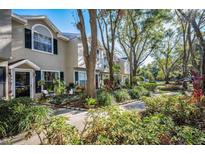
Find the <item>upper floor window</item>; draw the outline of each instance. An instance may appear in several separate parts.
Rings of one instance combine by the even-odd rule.
[[[53,53],[53,36],[50,30],[45,26],[40,24],[37,24],[32,27],[32,39],[33,37],[32,49],[45,52],[49,53]]]

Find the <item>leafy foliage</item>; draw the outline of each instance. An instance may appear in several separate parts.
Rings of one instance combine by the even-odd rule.
[[[42,121],[48,116],[49,112],[48,108],[40,106],[35,106],[31,104],[32,102],[33,101],[29,98],[19,98],[11,100],[11,101],[0,104],[0,116],[1,114],[0,123],[1,132],[0,137],[6,136],[10,136],[15,135],[24,131],[31,129],[33,126],[33,125]]]
[[[175,91],[182,90],[182,87],[180,85],[168,84],[166,85],[158,86],[157,89],[164,91]]]
[[[54,91],[56,95],[61,95],[65,93],[66,91],[66,86],[65,82],[58,79],[59,80],[55,80],[53,81],[54,87]]]
[[[129,90],[129,93],[132,99],[138,99],[142,96],[149,96],[149,91],[148,90],[141,86],[135,86],[133,89]]]
[[[84,144],[127,144],[131,143],[134,144],[135,140],[134,135],[130,135],[130,133],[137,129],[138,124],[140,120],[140,118],[138,114],[133,112],[129,112],[127,111],[125,112],[121,110],[115,106],[107,106],[109,107],[104,107],[100,109],[94,111],[94,110],[90,111],[88,119],[89,118],[90,119],[87,123],[85,128],[83,131],[82,139]]]
[[[157,83],[151,82],[146,82],[140,85],[143,86],[145,88],[149,91],[155,91],[155,90],[157,87]]]
[[[192,127],[186,126],[181,126],[183,127],[178,127],[176,130],[176,137],[175,135],[172,139],[172,143],[173,142],[176,144],[186,144],[186,145],[188,144],[201,145],[205,144],[205,133],[198,129]]]
[[[89,105],[96,105],[97,104],[96,99],[92,98],[86,98],[86,104]]]
[[[69,120],[65,117],[59,116],[61,117],[54,116],[50,118],[49,118],[47,122],[42,124],[40,128],[38,128],[38,134],[43,134],[43,137],[41,137],[42,144],[57,145],[74,144],[80,144],[80,138],[78,133],[76,129],[72,126],[68,124],[67,125],[67,120]],[[40,138],[40,135],[39,136]]]
[[[127,90],[125,89],[119,89],[121,90],[117,90],[115,93],[115,97],[117,102],[122,102],[130,99],[130,96]]]
[[[114,99],[113,95],[107,91],[103,90],[99,90],[98,92],[97,90],[97,100],[99,104],[100,105],[104,106],[111,105],[113,103]]]
[[[173,96],[161,95],[163,96],[155,97],[144,97],[141,99],[145,102],[147,109],[146,107],[145,115],[148,115],[156,113],[161,113],[168,116],[172,117],[176,124],[181,125],[187,124],[194,125],[198,127],[202,127],[201,126],[197,124],[203,122],[203,112],[199,107],[194,104],[190,104],[186,102],[188,102],[188,99],[185,99],[181,96]]]
[[[174,128],[174,124],[171,118],[165,116],[161,114],[154,115],[141,119],[140,115],[136,112],[130,111],[124,111],[120,109],[115,106],[110,106],[94,111],[90,111],[89,119],[90,119],[86,126],[85,130],[83,132],[82,139],[84,144],[122,144],[161,144],[161,140],[160,135],[169,135],[169,132]]]

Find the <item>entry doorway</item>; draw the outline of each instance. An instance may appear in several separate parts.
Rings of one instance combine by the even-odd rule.
[[[29,97],[33,98],[33,71],[31,70],[26,70],[20,69],[22,70],[15,70],[14,75],[14,96],[15,98],[22,97]]]

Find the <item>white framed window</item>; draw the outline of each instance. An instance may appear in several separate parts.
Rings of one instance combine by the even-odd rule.
[[[78,80],[74,81],[80,86],[85,87],[87,82],[87,77],[86,72],[82,71],[75,71],[75,75],[79,75],[78,76],[74,78]],[[76,72],[77,72],[77,73],[76,74]]]
[[[53,36],[51,32],[45,25],[37,24],[32,27],[32,48],[33,50],[42,52],[46,53],[53,54]]]
[[[54,90],[54,86],[53,81],[55,80],[59,80],[60,78],[60,73],[59,71],[55,71],[43,70],[41,74],[42,74],[42,79],[45,83],[42,87],[43,90],[53,91]]]
[[[86,72],[80,72],[78,73],[79,77],[79,85],[82,86],[86,86],[87,78]]]

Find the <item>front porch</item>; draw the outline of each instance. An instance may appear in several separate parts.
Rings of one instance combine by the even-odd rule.
[[[8,64],[9,72],[9,96],[12,100],[12,98],[21,97],[27,97],[34,98],[35,94],[35,75],[36,77],[35,71],[40,69],[41,68],[32,62],[26,59],[21,59],[23,60],[16,61]]]

